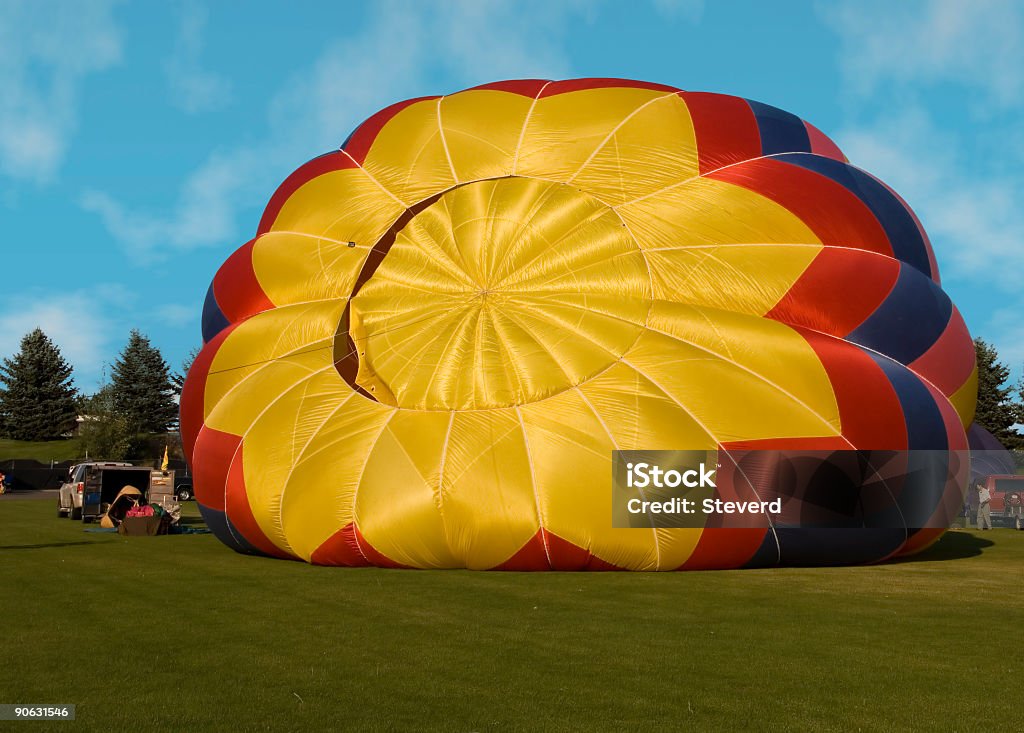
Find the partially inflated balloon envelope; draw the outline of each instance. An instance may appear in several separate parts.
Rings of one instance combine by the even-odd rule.
[[[819,129],[780,109],[744,99],[625,80],[511,81],[392,105],[367,119],[341,147],[296,169],[271,198],[255,237],[230,256],[214,278],[202,316],[205,345],[188,376],[182,399],[182,433],[203,515],[218,538],[239,551],[325,564],[488,569],[680,569],[874,561],[919,550],[943,532],[921,522],[892,531],[710,527],[635,529],[613,527],[609,484],[614,450],[758,448],[962,450],[977,400],[974,349],[963,320],[943,290],[929,240],[908,205],[884,183],[858,168]],[[959,479],[926,491],[922,517],[963,500]]]
[[[1004,447],[996,437],[983,427],[975,423],[967,431],[968,444],[970,449],[971,471],[970,479],[972,486],[977,480],[982,480],[991,475],[1012,475],[1016,473],[1016,465],[1013,454]]]

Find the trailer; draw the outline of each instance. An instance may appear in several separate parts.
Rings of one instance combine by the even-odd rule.
[[[132,486],[139,490],[146,497],[151,489],[153,473],[162,473],[145,467],[100,465],[89,465],[84,472],[82,507],[81,514],[83,522],[94,522],[105,514],[109,506],[125,486]]]

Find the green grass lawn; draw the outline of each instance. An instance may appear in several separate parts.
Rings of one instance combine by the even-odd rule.
[[[0,439],[0,460],[32,458],[41,462],[71,460],[79,458],[81,454],[81,448],[78,439],[59,440],[44,442],[34,442]]]
[[[476,731],[739,729],[774,730],[1021,730],[1020,700],[1007,705],[1006,691],[1019,688],[1024,672],[1017,626],[1024,603],[1024,532],[951,532],[921,560],[871,567],[658,574],[499,573],[324,568],[236,555],[208,535],[132,538],[83,532],[83,524],[56,517],[51,501],[0,500],[0,641],[3,658],[0,703],[77,703],[77,722],[24,725],[25,730],[130,731],[148,730],[299,731],[315,730]]]

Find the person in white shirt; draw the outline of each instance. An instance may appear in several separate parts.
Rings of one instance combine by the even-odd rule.
[[[992,528],[990,508],[991,495],[989,490],[980,482],[977,486],[979,502],[977,520],[978,530],[987,530]]]

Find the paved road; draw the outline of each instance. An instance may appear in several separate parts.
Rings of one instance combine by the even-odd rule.
[[[49,490],[30,490],[14,491],[0,495],[0,502],[5,501],[28,500],[47,500],[56,501],[59,490],[57,489]]]

